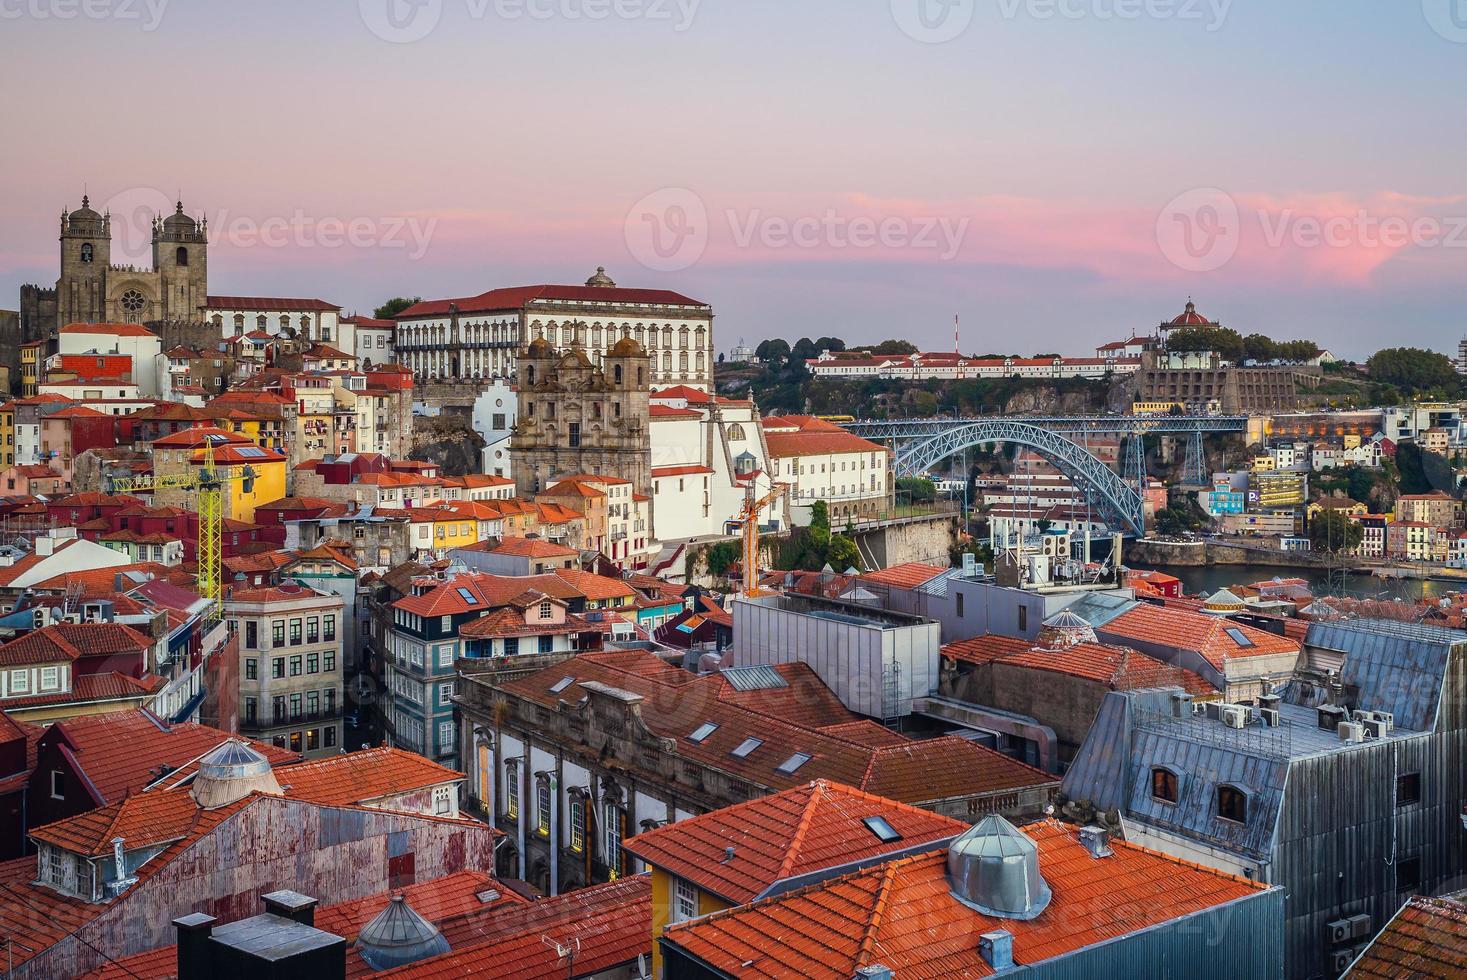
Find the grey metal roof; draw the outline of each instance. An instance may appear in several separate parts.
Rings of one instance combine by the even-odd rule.
[[[1467,643],[1467,632],[1411,623],[1377,620],[1355,620],[1311,623],[1305,643],[1345,654],[1340,676],[1347,697],[1353,697],[1356,708],[1391,712],[1397,727],[1417,731],[1430,731],[1435,728],[1449,655],[1454,646]]]
[[[1064,607],[1079,616],[1092,626],[1097,627],[1102,626],[1137,605],[1137,601],[1112,592],[1089,592],[1075,602]]]
[[[921,584],[914,591],[934,596],[944,597],[950,594],[950,583],[955,579],[960,579],[964,577],[963,571],[960,567],[948,570]]]

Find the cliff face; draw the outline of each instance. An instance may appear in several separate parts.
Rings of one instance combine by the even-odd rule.
[[[482,452],[486,444],[482,436],[472,429],[467,417],[446,414],[435,417],[417,416],[413,419],[412,458],[428,460],[437,464],[445,476],[459,476],[481,472]]]

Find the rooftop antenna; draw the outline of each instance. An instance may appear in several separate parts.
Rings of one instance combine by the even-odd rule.
[[[578,937],[572,937],[568,942],[563,944],[546,935],[541,935],[542,943],[556,952],[557,958],[566,960],[567,972],[567,980],[574,980],[574,961],[580,950],[580,942]]]

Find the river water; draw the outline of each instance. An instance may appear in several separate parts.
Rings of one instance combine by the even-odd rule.
[[[1340,592],[1340,583],[1338,574],[1332,588],[1325,570],[1315,567],[1286,567],[1266,565],[1212,565],[1199,567],[1157,567],[1161,570],[1180,579],[1185,593],[1192,595],[1202,592],[1211,593],[1221,588],[1251,584],[1276,577],[1305,579],[1315,595]],[[1437,582],[1415,579],[1382,579],[1366,573],[1346,572],[1344,578],[1344,594],[1361,598],[1401,599],[1414,600],[1423,597],[1438,597],[1467,589],[1463,583]]]

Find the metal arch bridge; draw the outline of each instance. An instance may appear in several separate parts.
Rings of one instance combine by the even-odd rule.
[[[863,437],[887,441],[896,449],[896,472],[903,476],[922,475],[944,459],[973,446],[1005,441],[1035,450],[1071,479],[1107,523],[1139,535],[1145,533],[1142,489],[1146,477],[1140,436],[1153,432],[1188,436],[1187,471],[1198,483],[1206,473],[1201,441],[1203,434],[1245,431],[1247,416],[1116,416],[957,418],[852,422],[844,427]],[[1130,483],[1069,436],[1091,434],[1129,436],[1130,450],[1126,466]]]

